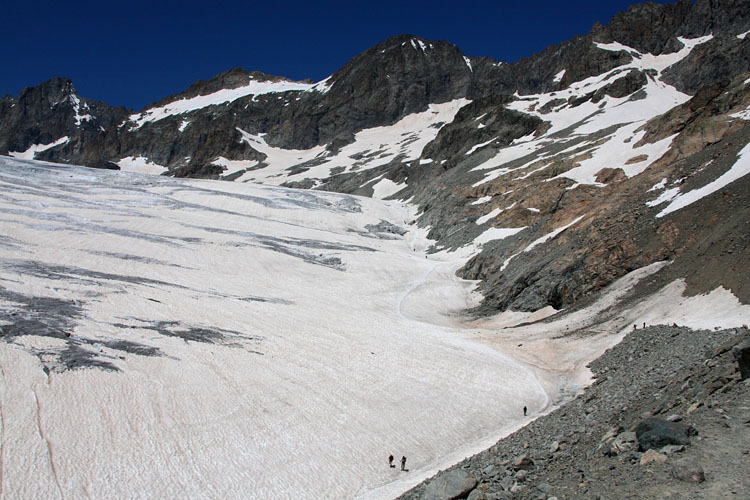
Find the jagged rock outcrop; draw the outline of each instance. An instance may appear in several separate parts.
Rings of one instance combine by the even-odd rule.
[[[65,78],[53,78],[37,86],[24,89],[17,98],[6,95],[0,101],[0,154],[7,154],[13,152],[20,154],[26,152],[30,155],[34,155],[34,151],[28,151],[30,147],[36,146],[36,158],[54,160],[77,157],[88,142],[98,137],[106,130],[123,120],[126,115],[126,108],[113,108],[101,102],[81,98],[70,80]],[[101,162],[106,162],[107,157],[100,157]]]

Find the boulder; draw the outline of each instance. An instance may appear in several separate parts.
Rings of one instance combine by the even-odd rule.
[[[520,470],[524,470],[528,469],[534,465],[534,462],[526,455],[521,455],[514,460],[511,465],[512,469],[517,471]]]
[[[462,469],[455,469],[439,475],[428,483],[421,497],[422,500],[453,500],[465,497],[470,492],[477,486],[477,480],[470,473]]]
[[[701,465],[694,459],[688,458],[674,463],[672,467],[672,475],[677,479],[688,482],[700,483],[705,481],[705,475]]]
[[[647,465],[653,463],[659,464],[667,461],[667,455],[660,453],[653,449],[649,449],[646,453],[643,454],[640,460],[640,465]]]
[[[636,450],[638,446],[637,442],[636,433],[628,431],[618,434],[605,450],[605,455],[614,456],[627,452]]]
[[[646,451],[652,449],[657,449],[669,445],[686,445],[690,444],[690,436],[697,435],[697,431],[693,427],[686,425],[654,418],[650,418],[642,421],[638,426],[636,430],[636,435],[640,451]]]

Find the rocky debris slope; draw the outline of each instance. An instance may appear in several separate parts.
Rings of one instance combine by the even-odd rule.
[[[400,497],[405,500],[444,500],[462,498],[473,500],[517,499],[584,499],[743,498],[750,489],[750,478],[747,474],[750,459],[750,381],[740,367],[750,348],[750,332],[746,327],[719,331],[697,331],[675,326],[654,326],[630,332],[623,341],[589,365],[597,380],[584,393],[548,414],[537,418],[522,429],[500,441],[489,449],[452,467]],[[461,484],[462,488],[445,486]]]

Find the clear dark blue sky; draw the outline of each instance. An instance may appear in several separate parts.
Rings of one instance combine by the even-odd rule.
[[[321,80],[343,66],[349,59],[389,36],[404,33],[414,34],[430,40],[448,39],[469,56],[486,56],[510,62],[589,31],[596,21],[606,24],[614,14],[635,3],[627,0],[530,1],[459,1],[386,0],[367,2],[274,0],[256,1],[189,0],[179,1],[91,1],[5,0],[0,8],[3,18],[0,34],[0,94],[18,95],[20,90],[56,76],[70,77],[81,96],[138,109],[155,100],[181,91],[194,82],[237,66],[295,79]]]

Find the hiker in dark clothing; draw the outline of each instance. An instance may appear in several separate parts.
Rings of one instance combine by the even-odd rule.
[[[396,466],[393,464],[394,456],[391,454],[388,459],[389,467],[393,468]]]
[[[401,471],[405,471],[406,470],[405,468],[406,460],[407,460],[405,456],[402,456],[400,463],[401,463]]]
[[[524,416],[527,416],[527,408],[525,405],[523,408],[523,412]]]

